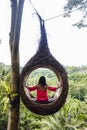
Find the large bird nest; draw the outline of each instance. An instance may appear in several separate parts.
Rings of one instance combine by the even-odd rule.
[[[67,96],[68,92],[68,81],[67,74],[63,66],[52,56],[48,47],[46,34],[45,30],[44,23],[39,15],[40,22],[41,32],[41,38],[40,42],[39,47],[36,53],[26,64],[23,68],[22,71],[20,79],[20,94],[23,102],[28,109],[37,114],[42,115],[49,115],[54,113],[61,109],[64,104],[66,101]],[[62,82],[62,89],[60,94],[58,98],[57,98],[53,101],[49,103],[46,104],[42,104],[34,101],[29,98],[26,93],[24,88],[26,83],[27,78],[30,74],[33,71],[38,68],[41,68],[39,67],[47,68],[53,71],[56,75],[59,81]]]

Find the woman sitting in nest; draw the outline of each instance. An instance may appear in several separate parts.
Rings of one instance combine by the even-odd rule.
[[[38,84],[32,87],[24,86],[30,91],[32,91],[37,90],[36,101],[38,102],[45,103],[49,102],[48,97],[47,90],[54,91],[55,91],[61,87],[61,85],[60,81],[58,87],[51,87],[46,84],[46,80],[44,76],[41,76],[39,80]]]

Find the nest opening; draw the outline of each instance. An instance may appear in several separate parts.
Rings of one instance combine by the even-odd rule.
[[[56,86],[57,87],[58,86],[58,82],[61,82],[59,77],[60,77],[59,75],[58,78],[57,78],[55,73],[51,70],[49,69],[44,68],[40,68],[38,69],[37,69],[32,72],[31,73],[31,74],[26,76],[24,80],[23,86],[24,88],[24,90],[26,94],[31,101],[36,102],[42,104],[46,104],[50,103],[54,101],[60,96],[62,89],[62,87],[56,90],[56,92],[50,92],[52,91],[49,92],[48,90],[48,101],[42,102],[38,102],[36,99],[36,91],[34,92],[30,92],[25,86],[25,85],[30,86],[34,86],[36,83],[37,85],[38,79],[37,81],[34,81],[35,77],[34,75],[33,83],[31,82],[30,84],[30,82],[32,78],[31,78],[33,73],[36,73],[36,78],[40,70],[41,73],[42,69],[45,73],[48,73],[48,70],[49,70],[54,77],[55,77],[55,81],[53,82],[56,82],[55,85],[50,85],[51,77],[49,82],[47,75],[46,77],[45,75],[45,74],[42,73],[42,74],[38,76],[38,78],[39,80],[40,76],[44,75],[46,78],[46,83],[47,81],[48,86]],[[50,73],[48,74],[49,76]]]

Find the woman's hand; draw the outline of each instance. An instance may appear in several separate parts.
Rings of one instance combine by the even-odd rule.
[[[62,82],[58,82],[58,88],[62,87]]]
[[[28,88],[28,83],[27,84],[26,82],[25,87]]]

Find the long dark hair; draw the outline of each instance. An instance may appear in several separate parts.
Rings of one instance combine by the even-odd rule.
[[[43,86],[47,85],[46,82],[46,80],[44,76],[41,76],[38,82],[38,84],[42,85]]]

